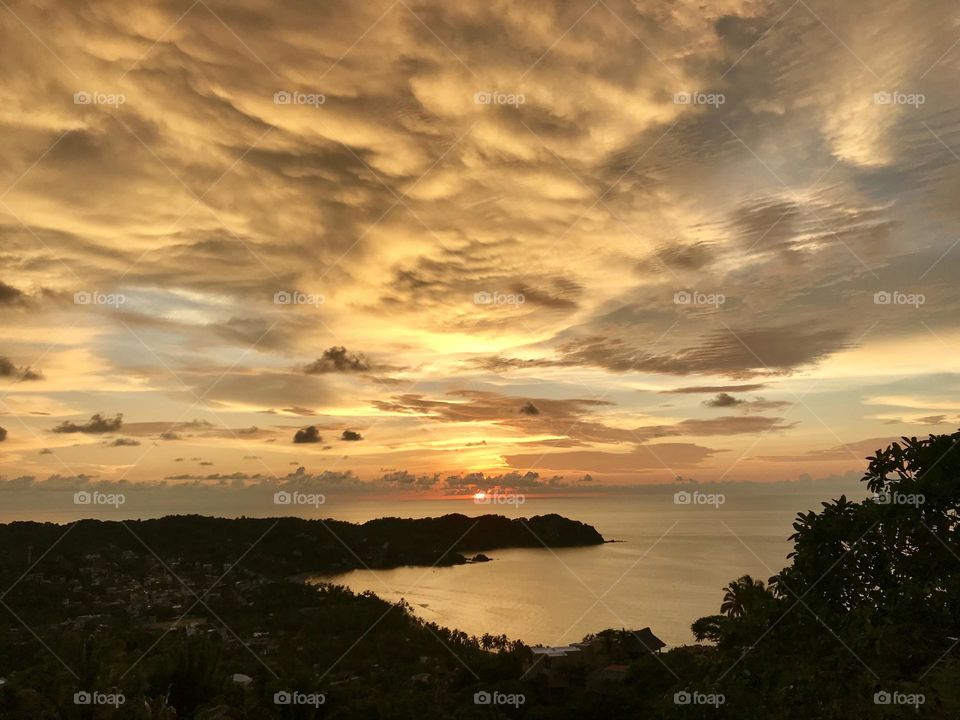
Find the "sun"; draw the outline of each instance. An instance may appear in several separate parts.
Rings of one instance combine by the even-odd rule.
[[[482,491],[479,491],[474,494],[474,500],[484,500],[486,497],[486,493]]]

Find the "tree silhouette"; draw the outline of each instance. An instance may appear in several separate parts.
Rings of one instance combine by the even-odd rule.
[[[722,614],[728,617],[741,617],[750,610],[758,606],[765,598],[767,594],[763,581],[754,579],[749,575],[744,575],[727,585],[720,610]]]

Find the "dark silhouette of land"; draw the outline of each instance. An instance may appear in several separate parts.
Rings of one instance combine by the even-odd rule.
[[[384,519],[358,525],[326,521],[176,517],[129,523],[82,521],[70,527],[29,522],[0,526],[3,594],[0,604],[0,717],[18,719],[107,717],[106,710],[74,702],[86,692],[126,699],[117,717],[141,719],[319,717],[407,718],[504,717],[591,719],[704,717],[788,720],[905,717],[957,718],[960,702],[960,433],[905,439],[871,456],[864,480],[874,496],[856,503],[843,496],[795,518],[790,564],[767,581],[744,575],[718,591],[719,613],[692,623],[699,644],[663,650],[653,628],[607,630],[563,648],[532,648],[499,634],[474,637],[418,619],[403,600],[391,605],[368,592],[357,595],[337,585],[310,586],[289,577],[297,573],[412,564],[429,565],[468,562],[463,552],[510,547],[594,545],[604,541],[594,528],[554,515],[523,520],[455,515],[423,520]],[[34,567],[26,565],[29,546],[45,553]]]

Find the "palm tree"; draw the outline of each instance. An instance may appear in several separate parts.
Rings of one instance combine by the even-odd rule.
[[[762,596],[767,594],[763,581],[754,579],[749,575],[745,575],[726,586],[720,610],[722,614],[732,618],[737,617],[742,617],[755,606]]]

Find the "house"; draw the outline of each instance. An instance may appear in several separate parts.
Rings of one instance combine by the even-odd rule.
[[[595,635],[589,636],[582,642],[577,644],[589,659],[589,664],[593,666],[605,665],[611,663],[618,663],[639,658],[650,653],[659,653],[662,648],[666,646],[664,642],[654,635],[649,627],[640,630],[614,629],[605,630]]]
[[[667,645],[654,634],[648,626],[638,631],[626,631],[628,634],[625,640],[628,652],[634,653],[639,656],[645,653],[654,653],[659,654],[661,649]]]
[[[545,677],[550,685],[554,687],[559,687],[565,684],[565,677],[570,670],[582,664],[583,660],[583,653],[581,647],[574,645],[549,647],[539,646],[530,648],[531,656],[526,668],[526,673],[531,677]]]

